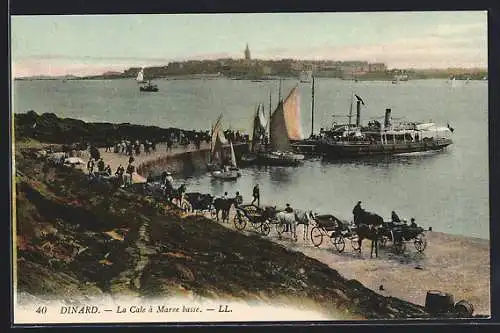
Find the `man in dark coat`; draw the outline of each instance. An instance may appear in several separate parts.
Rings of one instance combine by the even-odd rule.
[[[391,216],[391,221],[394,223],[401,223],[401,221],[399,217],[395,212],[396,211],[392,211]]]
[[[294,211],[292,207],[291,207],[289,203],[286,204],[285,212],[289,213],[293,213]],[[285,224],[285,228],[284,230],[285,232],[289,232],[290,228],[290,225],[289,224]]]
[[[361,201],[358,201],[358,202],[354,207],[352,212],[354,217],[354,224],[359,225],[361,221],[360,220],[361,215],[364,213],[364,209],[361,206]]]
[[[260,206],[260,193],[259,186],[260,185],[256,184],[253,189],[253,201],[251,202],[252,206],[256,200],[257,202],[257,206]]]

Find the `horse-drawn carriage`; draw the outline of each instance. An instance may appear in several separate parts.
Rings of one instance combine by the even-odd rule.
[[[358,237],[353,229],[353,225],[347,221],[342,220],[330,214],[326,214],[324,215],[316,215],[314,219],[315,226],[311,230],[310,237],[312,242],[315,247],[321,246],[324,237],[328,237],[335,248],[339,253],[343,252],[345,248],[345,238],[349,240],[354,250],[359,250]]]
[[[258,230],[262,234],[266,236],[270,233],[271,230],[270,223],[273,218],[275,214],[274,209],[270,207],[261,208],[251,204],[245,205],[240,205],[236,208],[236,212],[234,218],[234,224],[236,229],[241,231],[245,229],[248,223],[252,226],[254,230]]]
[[[381,229],[381,246],[386,247],[388,241],[390,241],[397,252],[401,253],[405,251],[407,243],[413,243],[415,248],[417,252],[422,253],[426,249],[427,245],[427,241],[425,235],[425,231],[422,227],[415,225],[408,225],[405,223],[401,223],[399,224],[391,222],[384,222],[383,226]]]
[[[324,237],[328,237],[335,248],[340,253],[344,251],[346,240],[350,242],[354,251],[361,251],[361,243],[363,239],[368,239],[372,241],[372,251],[377,255],[378,249],[377,249],[379,241],[382,247],[386,247],[388,242],[391,242],[396,252],[401,253],[405,251],[407,243],[413,242],[416,250],[421,253],[425,250],[427,243],[425,236],[424,229],[416,225],[408,225],[405,223],[397,224],[390,222],[384,222],[380,216],[371,213],[367,213],[359,219],[358,225],[338,218],[332,215],[316,215],[314,221],[315,225],[311,230],[310,238],[314,246],[319,247],[322,243]]]

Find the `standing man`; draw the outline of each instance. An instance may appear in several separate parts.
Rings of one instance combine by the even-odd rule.
[[[354,223],[355,225],[359,225],[361,221],[359,221],[359,219],[362,213],[364,213],[364,209],[361,206],[361,201],[358,201],[356,205],[354,207],[352,212],[354,217]]]
[[[257,206],[260,206],[260,195],[259,184],[256,184],[253,189],[253,201],[251,202],[252,206],[256,200],[257,202]]]
[[[94,159],[91,157],[88,162],[87,164],[87,168],[90,176],[93,172],[94,166]]]
[[[133,183],[132,176],[135,171],[135,167],[131,162],[127,167],[127,168],[126,172],[128,176],[127,177],[127,184],[125,185],[131,185]]]
[[[101,157],[98,162],[97,165],[99,173],[100,172],[106,171],[105,170],[105,164],[102,157]]]
[[[238,206],[242,204],[243,203],[243,199],[241,194],[238,192],[236,192],[236,197],[235,195],[236,203]]]

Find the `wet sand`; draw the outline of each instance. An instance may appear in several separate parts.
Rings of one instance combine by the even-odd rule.
[[[290,249],[301,252],[326,264],[337,271],[346,278],[358,280],[365,286],[385,296],[396,297],[420,305],[425,306],[426,291],[431,290],[438,290],[453,294],[455,302],[462,300],[466,300],[472,303],[475,310],[474,314],[490,315],[490,249],[489,240],[453,235],[437,232],[425,232],[427,243],[427,247],[423,253],[418,253],[412,242],[407,243],[405,252],[401,254],[396,254],[390,242],[383,248],[379,249],[378,258],[370,258],[370,240],[364,240],[361,255],[352,249],[350,241],[346,240],[346,245],[343,253],[338,253],[328,237],[324,237],[321,247],[314,247],[310,240],[310,227],[306,242],[303,238],[303,226],[299,226],[297,230],[298,242],[293,242],[290,233],[284,234],[280,241],[273,225],[268,238]],[[256,233],[252,226],[247,225],[244,233]],[[234,225],[231,218],[231,224],[223,224],[229,228],[234,229]],[[384,290],[378,290],[382,284]]]

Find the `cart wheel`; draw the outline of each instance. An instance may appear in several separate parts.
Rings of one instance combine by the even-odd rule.
[[[424,235],[422,234],[418,234],[420,235],[417,235],[414,241],[414,245],[416,249],[419,253],[421,253],[426,249],[427,245],[427,241]]]
[[[344,251],[345,247],[345,241],[343,236],[339,235],[332,238],[330,238],[334,246],[339,253],[341,253]]]
[[[245,218],[241,212],[237,211],[234,218],[234,224],[236,229],[241,231],[245,229],[247,223]]]
[[[321,230],[317,227],[314,227],[311,231],[311,240],[313,244],[315,247],[319,247],[322,243],[323,239],[323,234]]]
[[[264,236],[270,235],[269,234],[271,230],[271,228],[268,222],[263,222],[261,225],[261,231]]]
[[[353,235],[350,239],[353,250],[358,251],[360,250],[359,241],[359,237],[357,235]]]

